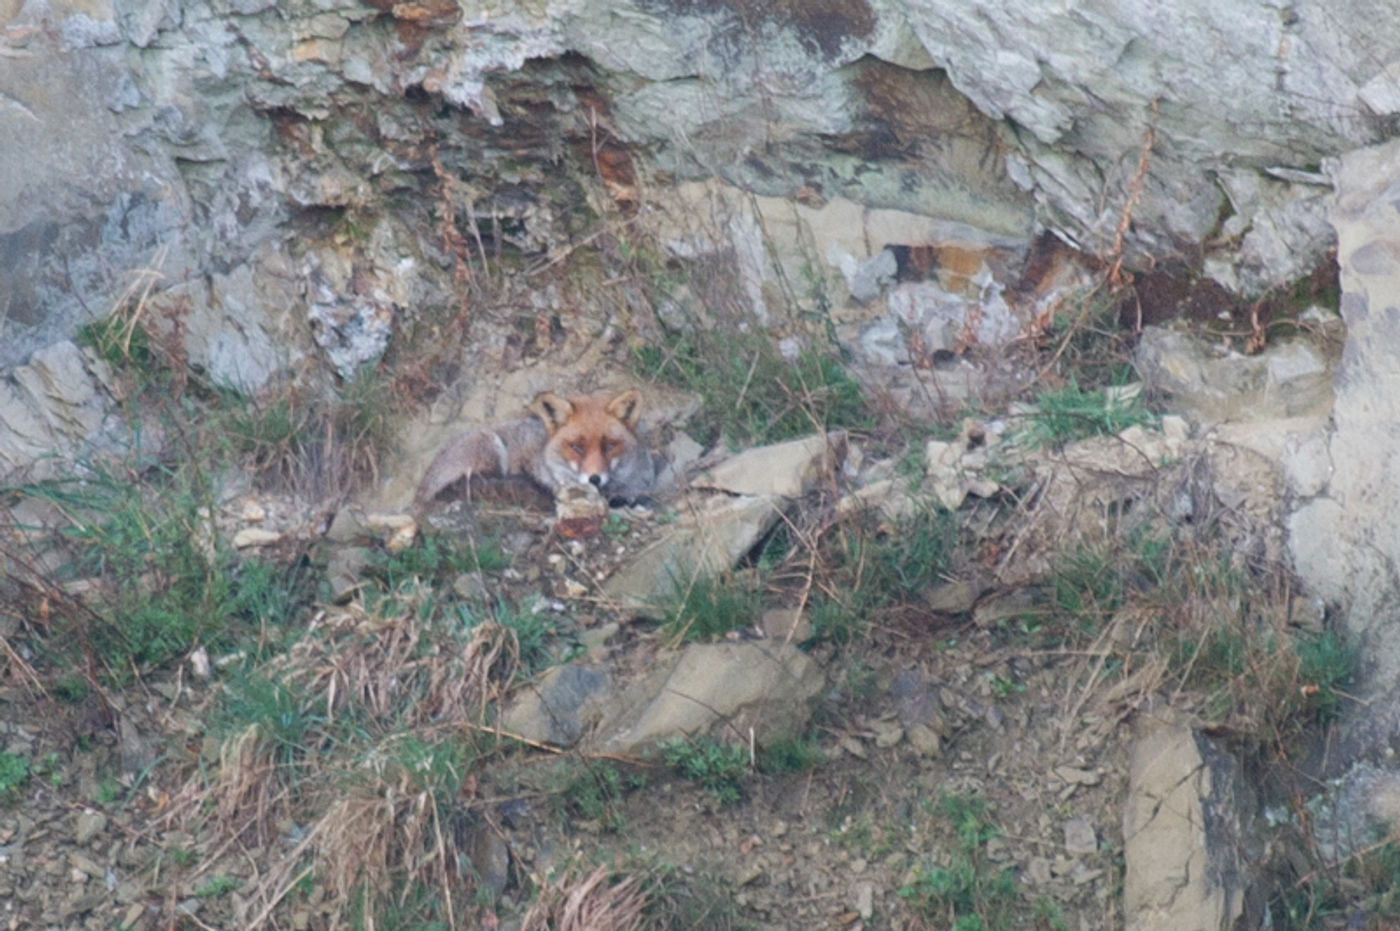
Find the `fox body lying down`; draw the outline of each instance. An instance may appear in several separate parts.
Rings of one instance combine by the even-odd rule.
[[[415,507],[421,511],[449,486],[464,478],[469,484],[474,476],[500,477],[526,476],[551,493],[572,484],[593,484],[609,501],[631,500],[652,490],[656,471],[652,455],[636,434],[642,399],[639,391],[632,389],[612,397],[601,395],[566,398],[547,392],[539,394],[530,405],[533,417],[510,420],[489,428],[473,429],[450,440],[432,461],[415,494]]]

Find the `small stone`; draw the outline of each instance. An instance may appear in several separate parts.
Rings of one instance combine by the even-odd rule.
[[[189,654],[188,658],[192,674],[199,679],[209,679],[211,672],[211,668],[209,656],[205,647],[199,646]]]
[[[774,608],[763,611],[760,620],[760,624],[767,638],[800,644],[812,638],[812,626],[810,621],[799,608]]]
[[[256,527],[248,527],[240,530],[233,536],[232,543],[235,549],[245,549],[268,546],[281,540],[283,535],[279,533]]]
[[[1064,826],[1065,848],[1070,854],[1077,855],[1091,854],[1097,851],[1098,843],[1095,829],[1088,819],[1081,816],[1077,816],[1066,820]]]
[[[876,737],[874,742],[877,748],[886,749],[897,745],[904,737],[904,728],[896,721],[882,721],[875,724]]]
[[[1070,785],[1095,786],[1101,782],[1101,774],[1096,771],[1067,766],[1060,766],[1055,768],[1054,773],[1060,780]]]
[[[910,744],[920,756],[928,758],[938,758],[941,753],[941,739],[935,731],[926,725],[919,723],[910,727],[906,734]]]
[[[925,604],[930,610],[944,614],[962,614],[972,611],[983,590],[982,585],[966,580],[960,580],[933,586],[926,589],[923,596]]]
[[[89,808],[84,810],[77,815],[75,822],[75,840],[78,845],[85,846],[106,829],[108,821],[106,815],[102,813]]]
[[[1052,881],[1051,863],[1044,857],[1032,857],[1027,865],[1027,875],[1033,885],[1040,886],[1046,885]]]
[[[69,862],[76,873],[80,873],[93,878],[104,879],[106,871],[104,867],[91,858],[80,852],[73,851],[68,854]]]
[[[486,584],[483,574],[479,571],[461,573],[454,578],[452,585],[454,593],[469,602],[476,604],[486,604],[490,602],[490,592]]]
[[[405,525],[394,530],[385,542],[386,549],[391,553],[400,553],[412,546],[417,537],[418,531],[417,524],[411,521]]]
[[[242,522],[253,524],[261,523],[266,517],[266,509],[254,499],[249,499],[244,502],[240,515]]]
[[[584,597],[590,591],[588,586],[570,577],[565,577],[562,582],[562,593],[563,597],[574,600]]]
[[[868,881],[862,881],[854,884],[851,906],[858,914],[861,920],[868,921],[873,917],[874,905],[874,884]]]

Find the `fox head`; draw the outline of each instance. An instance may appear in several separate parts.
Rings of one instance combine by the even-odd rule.
[[[560,486],[572,483],[589,483],[600,489],[605,488],[619,463],[636,454],[638,442],[635,430],[641,413],[641,393],[634,388],[610,398],[603,396],[564,398],[548,392],[537,395],[530,407],[543,423],[549,436],[544,453],[545,467]]]

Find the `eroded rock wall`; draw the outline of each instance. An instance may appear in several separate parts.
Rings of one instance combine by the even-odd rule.
[[[312,347],[345,343],[335,364],[344,370],[382,350],[392,314],[451,296],[433,215],[441,186],[433,163],[463,185],[451,196],[529,247],[547,247],[569,231],[555,196],[561,176],[601,174],[614,198],[636,202],[638,179],[715,178],[761,194],[902,209],[1001,236],[1025,237],[1045,225],[1094,253],[1110,248],[1152,126],[1155,140],[1127,244],[1155,256],[1214,254],[1211,270],[1247,291],[1286,279],[1312,264],[1331,239],[1319,202],[1319,159],[1381,138],[1400,109],[1400,91],[1386,65],[1400,55],[1400,22],[1371,0],[1330,5],[1089,3],[1072,5],[825,0],[815,3],[551,0],[539,4],[229,0],[177,4],[95,0],[9,0],[0,7],[0,254],[7,331],[0,362],[12,365],[106,310],[133,270],[154,265],[213,332],[196,348],[193,361],[253,384]],[[354,292],[348,306],[321,308],[311,337],[306,294],[334,260],[305,257],[328,245],[348,267],[329,283]],[[249,285],[268,277],[285,282],[268,293]]]

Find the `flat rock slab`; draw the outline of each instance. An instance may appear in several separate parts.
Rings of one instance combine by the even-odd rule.
[[[844,431],[832,431],[741,452],[709,469],[690,483],[692,487],[717,490],[744,496],[778,496],[788,498],[800,497],[813,490],[823,481],[829,479],[844,460],[847,449],[847,437]]]
[[[590,664],[569,663],[551,668],[534,684],[518,692],[499,723],[507,733],[540,743],[571,747],[600,719],[615,690],[614,680],[607,668]]]
[[[689,498],[686,502],[692,506],[665,535],[648,547],[604,584],[602,594],[623,609],[644,614],[655,609],[696,578],[715,575],[728,569],[754,547],[779,519],[784,499],[776,497],[744,497]]]
[[[622,690],[608,706],[587,748],[594,752],[631,755],[670,738],[712,735],[731,742],[748,743],[751,731],[758,745],[801,736],[808,725],[815,701],[825,687],[825,676],[813,659],[792,645],[771,641],[751,641],[738,643],[692,644],[658,658],[646,676]]]
[[[1132,750],[1128,798],[1124,808],[1125,868],[1123,903],[1127,931],[1223,931],[1234,926],[1243,909],[1244,881],[1240,860],[1241,814],[1236,795],[1243,789],[1234,760],[1184,723],[1145,720]]]

